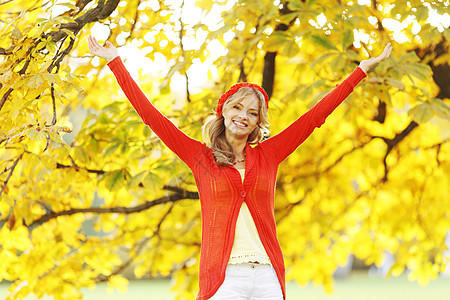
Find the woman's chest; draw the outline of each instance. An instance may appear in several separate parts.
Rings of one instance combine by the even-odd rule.
[[[201,197],[213,198],[219,201],[239,200],[239,198],[255,198],[265,198],[274,191],[277,171],[276,167],[265,164],[260,161],[251,166],[245,165],[245,169],[241,167],[228,166],[222,167],[208,163],[198,167],[194,173],[198,189]]]

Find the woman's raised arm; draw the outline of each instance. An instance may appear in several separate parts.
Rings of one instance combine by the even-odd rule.
[[[99,56],[108,60],[108,65],[114,74],[120,86],[128,99],[145,124],[149,126],[152,130],[162,141],[168,147],[190,167],[195,163],[195,155],[199,153],[204,147],[202,143],[189,137],[185,134],[159,111],[155,108],[142,91],[126,69],[120,57],[116,48],[109,42],[106,43],[108,47],[102,47],[92,36],[88,36],[88,42],[89,48],[92,54]]]
[[[391,43],[388,43],[383,52],[380,56],[361,61],[358,67],[340,84],[329,93],[320,101],[280,133],[272,137],[261,143],[261,146],[272,148],[278,162],[279,163],[285,159],[289,155],[302,143],[310,136],[314,129],[321,126],[325,120],[343,100],[345,100],[359,82],[366,77],[366,73],[382,61],[388,58],[392,50]]]

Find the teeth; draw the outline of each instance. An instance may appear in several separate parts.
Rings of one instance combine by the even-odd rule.
[[[240,126],[242,126],[246,127],[247,125],[243,123],[236,121],[234,121],[234,123]]]

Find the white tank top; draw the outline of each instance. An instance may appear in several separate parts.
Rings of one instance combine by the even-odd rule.
[[[270,260],[263,246],[251,214],[244,200],[240,210],[236,225],[234,241],[228,264],[236,264],[252,262],[257,262],[261,264],[271,264]],[[245,169],[238,169],[242,179],[244,179]]]

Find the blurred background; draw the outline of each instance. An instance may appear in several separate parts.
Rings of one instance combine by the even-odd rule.
[[[52,1],[0,0],[0,194],[0,297],[7,299],[125,299],[194,299],[198,288],[198,266],[201,236],[200,206],[194,179],[186,165],[167,149],[142,121],[125,98],[105,61],[88,53],[87,36],[92,35],[102,42],[108,40],[116,45],[127,69],[153,104],[190,137],[200,140],[202,123],[213,111],[220,95],[236,82],[247,81],[261,84],[270,96],[270,137],[281,131],[320,100],[356,68],[360,61],[380,54],[389,41],[394,47],[391,57],[373,70],[310,138],[279,166],[275,212],[279,240],[284,253],[289,298],[319,299],[449,299],[450,151],[449,1],[395,0],[324,1],[304,0],[276,1],[176,0],[56,0]]]

